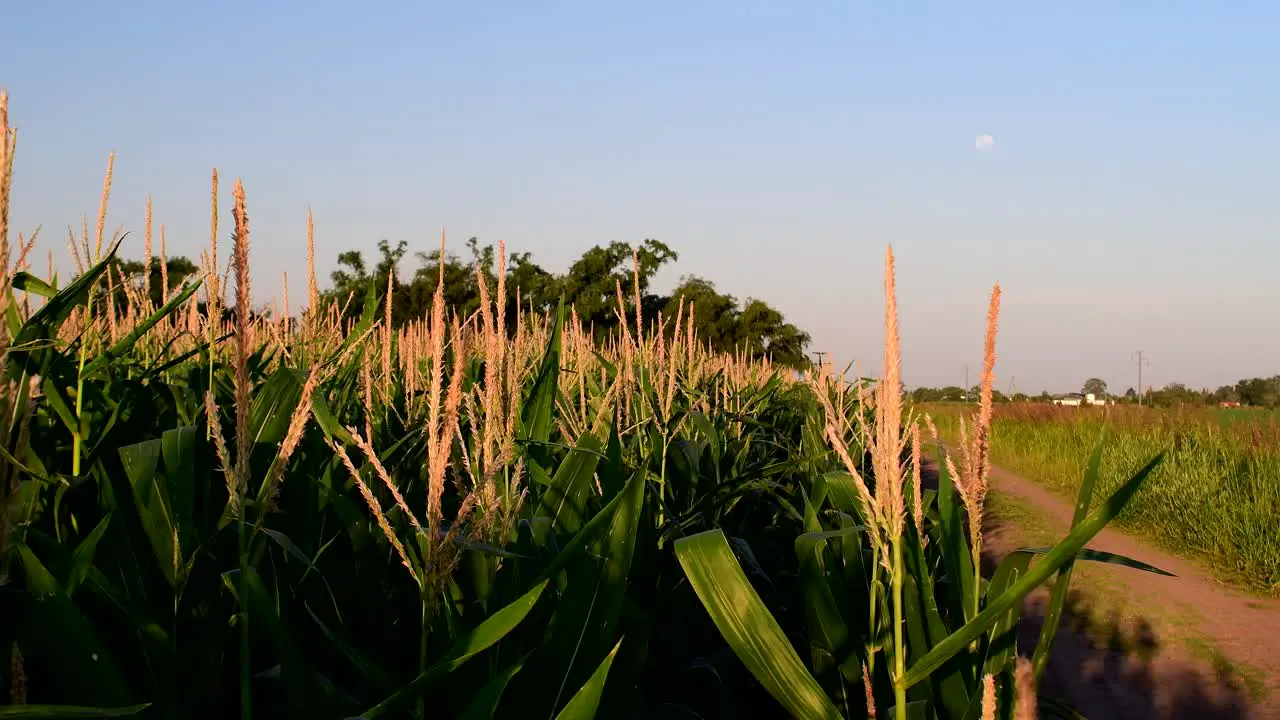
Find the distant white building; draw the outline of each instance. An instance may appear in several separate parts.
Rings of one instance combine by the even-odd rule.
[[[1105,398],[1098,398],[1095,394],[1091,393],[1084,394],[1078,393],[1069,393],[1052,397],[1053,404],[1064,406],[1074,406],[1076,407],[1084,405],[1093,406],[1100,406],[1114,404],[1114,400],[1109,400]]]

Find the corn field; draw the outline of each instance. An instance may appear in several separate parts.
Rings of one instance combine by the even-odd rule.
[[[944,457],[927,418],[903,410],[892,253],[886,254],[884,372],[879,379],[849,378],[826,365],[797,373],[706,350],[692,330],[694,306],[647,326],[638,316],[638,288],[617,288],[618,331],[600,343],[567,306],[550,315],[510,312],[501,252],[479,311],[463,318],[444,303],[443,276],[428,315],[395,328],[374,292],[357,299],[358,320],[320,302],[313,267],[303,313],[252,314],[251,231],[244,188],[236,181],[226,219],[213,175],[210,239],[199,278],[152,301],[148,287],[112,264],[125,238],[105,236],[112,174],[108,168],[98,220],[70,242],[79,271],[69,283],[31,270],[32,236],[10,245],[7,212],[16,140],[0,98],[0,310],[4,377],[0,405],[0,644],[8,658],[0,717],[285,718],[976,718],[1077,717],[1063,700],[1037,694],[1056,626],[1056,613],[1034,648],[1016,648],[1013,631],[1025,596],[1055,577],[1052,610],[1060,614],[1074,560],[1109,562],[1160,573],[1135,561],[1086,549],[1087,542],[1124,508],[1160,456],[1106,484],[1114,494],[1093,503],[1100,466],[1096,452],[1083,478],[1076,520],[1059,545],[1010,553],[990,578],[980,574],[982,509],[987,486],[999,287],[990,298],[982,406],[954,457]],[[144,267],[153,263],[149,212]]]

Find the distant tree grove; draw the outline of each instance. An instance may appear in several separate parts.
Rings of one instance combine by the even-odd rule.
[[[1205,405],[1236,404],[1249,407],[1280,408],[1280,374],[1269,377],[1248,378],[1213,390],[1191,388],[1182,383],[1174,382],[1159,388],[1149,388],[1140,394],[1132,388],[1113,398],[1118,403],[1136,404],[1140,402],[1154,407],[1174,407],[1190,405]],[[966,392],[963,388],[952,386],[939,388],[920,387],[909,391],[913,402],[977,401],[976,388]],[[1049,402],[1053,397],[1048,392],[1032,395],[1019,393],[1007,397],[996,391],[993,395],[995,402]],[[1105,382],[1097,378],[1090,378],[1081,390],[1109,398]]]
[[[806,349],[812,338],[763,300],[748,298],[744,301],[718,291],[710,280],[686,275],[668,295],[654,292],[651,281],[660,269],[678,259],[677,253],[661,241],[647,239],[636,247],[622,241],[590,248],[562,274],[553,273],[534,262],[529,252],[511,254],[506,262],[507,314],[514,318],[517,301],[533,312],[553,311],[561,297],[586,327],[592,327],[602,337],[617,325],[617,292],[620,285],[628,312],[634,317],[634,290],[638,280],[642,320],[647,324],[657,322],[659,314],[670,329],[681,302],[696,307],[694,325],[700,339],[718,351],[743,353],[752,358],[767,358],[784,367],[801,368],[809,364]],[[409,245],[403,241],[393,245],[384,240],[377,245],[378,258],[370,265],[361,252],[352,249],[338,255],[339,268],[331,274],[332,287],[321,297],[345,305],[349,314],[359,313],[359,300],[372,282],[380,299],[385,298],[390,279],[393,326],[426,314],[442,270],[446,303],[465,316],[480,307],[479,268],[492,295],[496,284],[496,249],[473,238],[466,243],[468,258],[446,253],[441,267],[440,250],[415,253],[417,267],[407,278],[392,269],[402,267]]]
[[[669,294],[655,293],[651,282],[659,270],[678,259],[676,251],[660,241],[647,239],[637,246],[619,241],[589,249],[561,275],[539,266],[528,252],[511,254],[506,259],[507,317],[514,321],[518,301],[525,311],[542,312],[554,310],[560,300],[602,338],[617,325],[618,289],[620,285],[630,322],[634,322],[635,288],[638,280],[642,321],[649,325],[662,318],[670,333],[682,300],[685,308],[694,307],[694,328],[701,340],[716,351],[737,353],[799,370],[811,364],[806,350],[812,338],[765,301],[751,297],[742,300],[719,291],[709,279],[685,275]],[[441,265],[440,250],[414,253],[416,267],[405,269],[408,243],[378,242],[376,259],[368,260],[359,250],[347,250],[337,256],[338,268],[331,273],[331,287],[321,293],[321,303],[337,303],[349,317],[356,317],[371,283],[380,303],[392,292],[392,324],[397,327],[412,319],[426,316],[442,271],[446,304],[465,317],[480,308],[479,267],[492,297],[496,286],[496,247],[468,239],[465,258],[446,252]],[[113,276],[133,278],[133,286],[148,293],[157,306],[165,294],[199,271],[187,257],[168,257],[164,273],[159,258],[152,258],[150,272],[144,273],[144,262],[119,259]],[[120,309],[128,305],[123,285],[117,285],[114,293]]]

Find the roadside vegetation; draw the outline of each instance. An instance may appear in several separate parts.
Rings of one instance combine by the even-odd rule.
[[[1165,449],[1169,454],[1116,522],[1153,540],[1170,551],[1198,561],[1232,583],[1266,594],[1280,594],[1280,445],[1280,426],[1274,413],[1265,410],[1187,407],[1166,409],[1120,406],[1100,408],[1058,407],[1042,404],[1014,403],[997,406],[994,415],[992,453],[996,463],[1070,498],[1077,492],[1085,464],[1084,454],[1105,436],[1104,479],[1140,458]],[[973,405],[950,403],[920,406],[931,413],[944,435],[958,437],[958,420],[975,412]],[[1104,489],[1116,482],[1103,480]]]

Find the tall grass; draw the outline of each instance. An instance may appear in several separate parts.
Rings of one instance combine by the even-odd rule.
[[[1108,445],[1103,457],[1103,469],[1119,470],[1154,452],[1168,449],[1166,460],[1136,496],[1117,522],[1153,539],[1169,550],[1203,561],[1229,579],[1262,592],[1280,593],[1280,446],[1280,429],[1273,414],[1196,408],[1165,410],[1133,407],[1079,408],[1013,404],[1000,406],[995,414],[993,455],[998,463],[1067,496],[1076,493],[1084,466],[1084,454],[1105,431]],[[928,406],[944,432],[955,436],[958,419],[966,413],[961,406]]]
[[[693,306],[648,325],[641,320],[638,275],[629,298],[618,283],[616,330],[602,341],[565,306],[550,315],[511,312],[501,245],[491,288],[487,268],[476,267],[482,303],[467,317],[446,306],[442,270],[428,314],[397,328],[389,323],[393,287],[350,300],[363,310],[353,322],[339,306],[319,302],[308,213],[308,309],[298,318],[251,313],[253,248],[248,193],[238,180],[231,189],[231,257],[219,260],[219,178],[213,173],[210,241],[198,280],[151,296],[151,272],[128,278],[114,261],[124,237],[104,238],[113,170],[109,159],[97,224],[69,243],[80,273],[67,284],[29,269],[30,239],[9,247],[6,217],[14,144],[0,97],[0,343],[4,372],[0,395],[0,641],[10,660],[3,684],[10,715],[183,718],[592,717],[989,717],[1061,712],[1036,689],[1053,631],[1045,633],[1030,660],[1017,658],[1011,641],[1022,598],[1055,573],[1062,588],[1076,558],[1140,565],[1083,547],[1125,504],[1154,463],[1132,475],[1053,549],[1013,553],[990,580],[977,571],[987,473],[998,290],[992,296],[981,412],[956,462],[943,457],[940,488],[924,490],[920,425],[902,407],[892,255],[886,257],[885,378],[851,383],[822,367],[802,378],[741,356],[713,354],[697,339]],[[1094,465],[1081,492],[1086,508],[1098,476]]]

